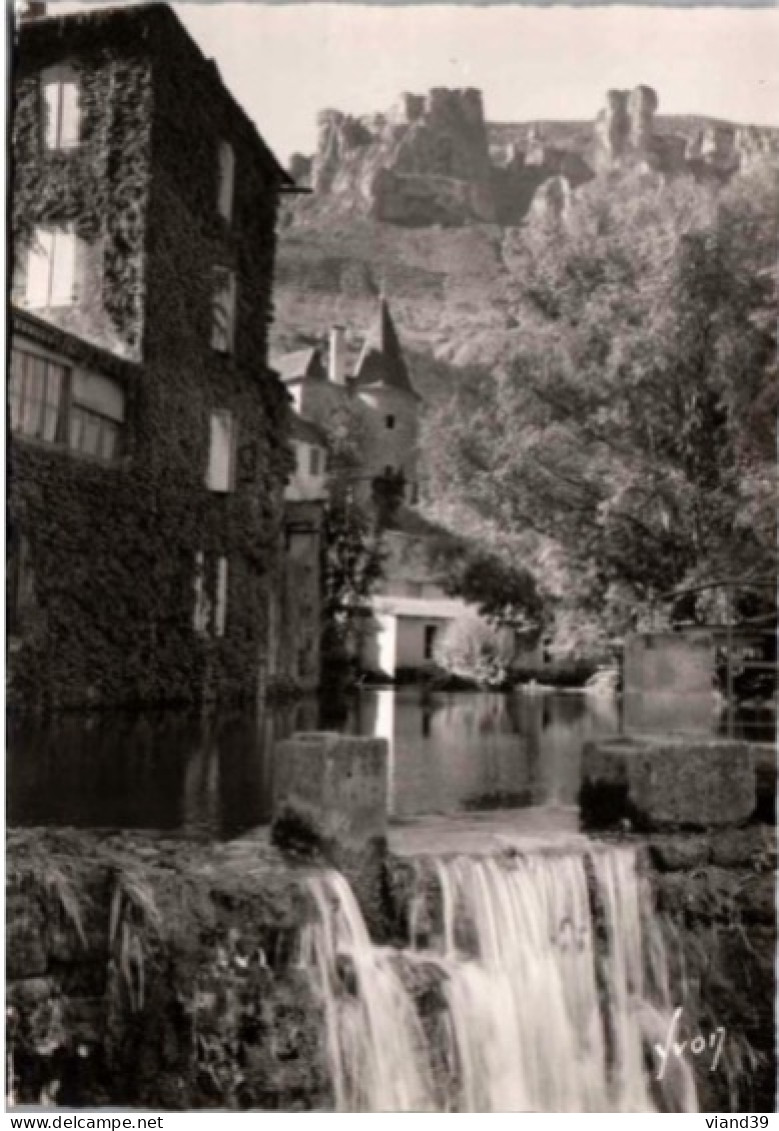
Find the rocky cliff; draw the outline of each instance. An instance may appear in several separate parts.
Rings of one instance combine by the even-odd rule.
[[[295,178],[313,191],[288,203],[282,221],[276,276],[274,346],[278,353],[323,339],[332,323],[344,324],[355,357],[371,321],[377,293],[383,287],[388,294],[417,386],[425,399],[434,399],[451,379],[451,366],[496,365],[514,354],[521,337],[514,298],[518,257],[527,223],[563,212],[591,180],[646,174],[661,181],[686,177],[715,186],[765,163],[779,161],[779,130],[739,126],[700,117],[659,115],[657,94],[641,85],[633,91],[610,91],[596,121],[489,123],[478,90],[435,90],[425,97],[406,94],[388,114],[357,118],[331,109],[320,116],[318,152],[312,157],[295,156],[290,165]]]
[[[651,87],[640,85],[633,90],[609,90],[595,123],[570,123],[562,135],[548,124],[536,123],[525,126],[490,125],[485,119],[481,93],[471,88],[462,90],[432,89],[427,96],[404,93],[389,113],[357,118],[332,109],[320,114],[317,152],[311,159],[295,154],[291,161],[292,174],[312,188],[318,208],[360,214],[376,220],[406,226],[459,225],[477,222],[507,225],[519,223],[528,212],[537,189],[548,181],[561,177],[569,190],[603,172],[635,166],[671,175],[687,173],[699,179],[725,179],[757,162],[779,155],[779,131],[700,119],[658,119],[659,96]]]

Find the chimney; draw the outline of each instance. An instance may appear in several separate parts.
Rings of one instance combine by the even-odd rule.
[[[344,327],[336,325],[331,328],[330,335],[329,366],[329,380],[339,385],[346,385],[346,351]]]

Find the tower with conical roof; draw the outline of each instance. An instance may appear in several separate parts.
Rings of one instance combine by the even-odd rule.
[[[364,343],[351,384],[354,392],[367,410],[365,416],[369,434],[366,446],[366,477],[402,474],[405,481],[405,498],[409,503],[416,500],[418,481],[418,458],[419,410],[421,400],[412,383],[409,371],[385,295],[381,294],[375,321]]]

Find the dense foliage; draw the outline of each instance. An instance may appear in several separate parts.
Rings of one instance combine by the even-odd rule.
[[[474,682],[483,687],[499,687],[506,684],[513,654],[513,641],[510,633],[485,621],[475,613],[470,613],[448,623],[434,649],[434,659],[439,667],[457,677]]]
[[[510,553],[494,539],[488,544],[474,536],[456,535],[443,529],[429,538],[428,555],[432,570],[445,591],[451,596],[460,597],[474,605],[482,616],[491,623],[535,635],[542,629],[544,615],[543,608],[532,573],[520,562],[513,560]]]
[[[561,614],[623,628],[663,600],[670,589],[728,575],[744,580],[774,572],[775,542],[774,416],[778,401],[775,344],[777,173],[764,170],[740,178],[718,194],[687,179],[668,183],[650,175],[596,182],[579,191],[568,214],[519,232],[514,251],[517,317],[523,341],[509,367],[465,380],[450,399],[430,415],[425,443],[432,494],[486,517],[494,529],[521,536],[542,588],[557,600]]]
[[[382,575],[381,528],[373,508],[360,498],[359,477],[363,459],[362,447],[364,434],[358,404],[346,402],[331,415],[326,428],[328,443],[328,500],[325,511],[324,532],[322,657],[324,682],[338,681],[338,674],[356,653],[362,609]]]

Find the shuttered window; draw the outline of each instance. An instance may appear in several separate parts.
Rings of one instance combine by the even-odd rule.
[[[226,268],[216,267],[213,276],[213,299],[211,345],[213,349],[221,353],[230,354],[234,352],[236,293],[236,282],[234,272]]]
[[[228,562],[226,557],[219,557],[217,561],[216,596],[214,623],[214,631],[216,636],[224,636],[225,632],[227,616],[228,583]]]
[[[235,157],[233,148],[227,141],[221,141],[219,145],[218,160],[219,177],[218,182],[218,209],[221,216],[228,222],[232,220],[235,178]]]
[[[213,557],[199,550],[195,555],[193,582],[194,593],[193,628],[197,635],[204,636],[222,637],[226,634],[228,599],[228,559],[224,556]]]
[[[24,288],[24,304],[31,309],[74,305],[80,298],[87,244],[69,227],[63,229],[35,228],[33,239],[27,255]]]
[[[41,77],[41,86],[43,117],[43,135],[46,148],[52,150],[61,150],[79,146],[81,131],[81,114],[78,76],[72,66],[62,65],[43,70]]]
[[[210,419],[210,434],[209,457],[206,478],[206,486],[211,490],[217,492],[228,492],[234,490],[234,456],[236,447],[235,438],[236,430],[232,414],[224,409],[212,412]]]

